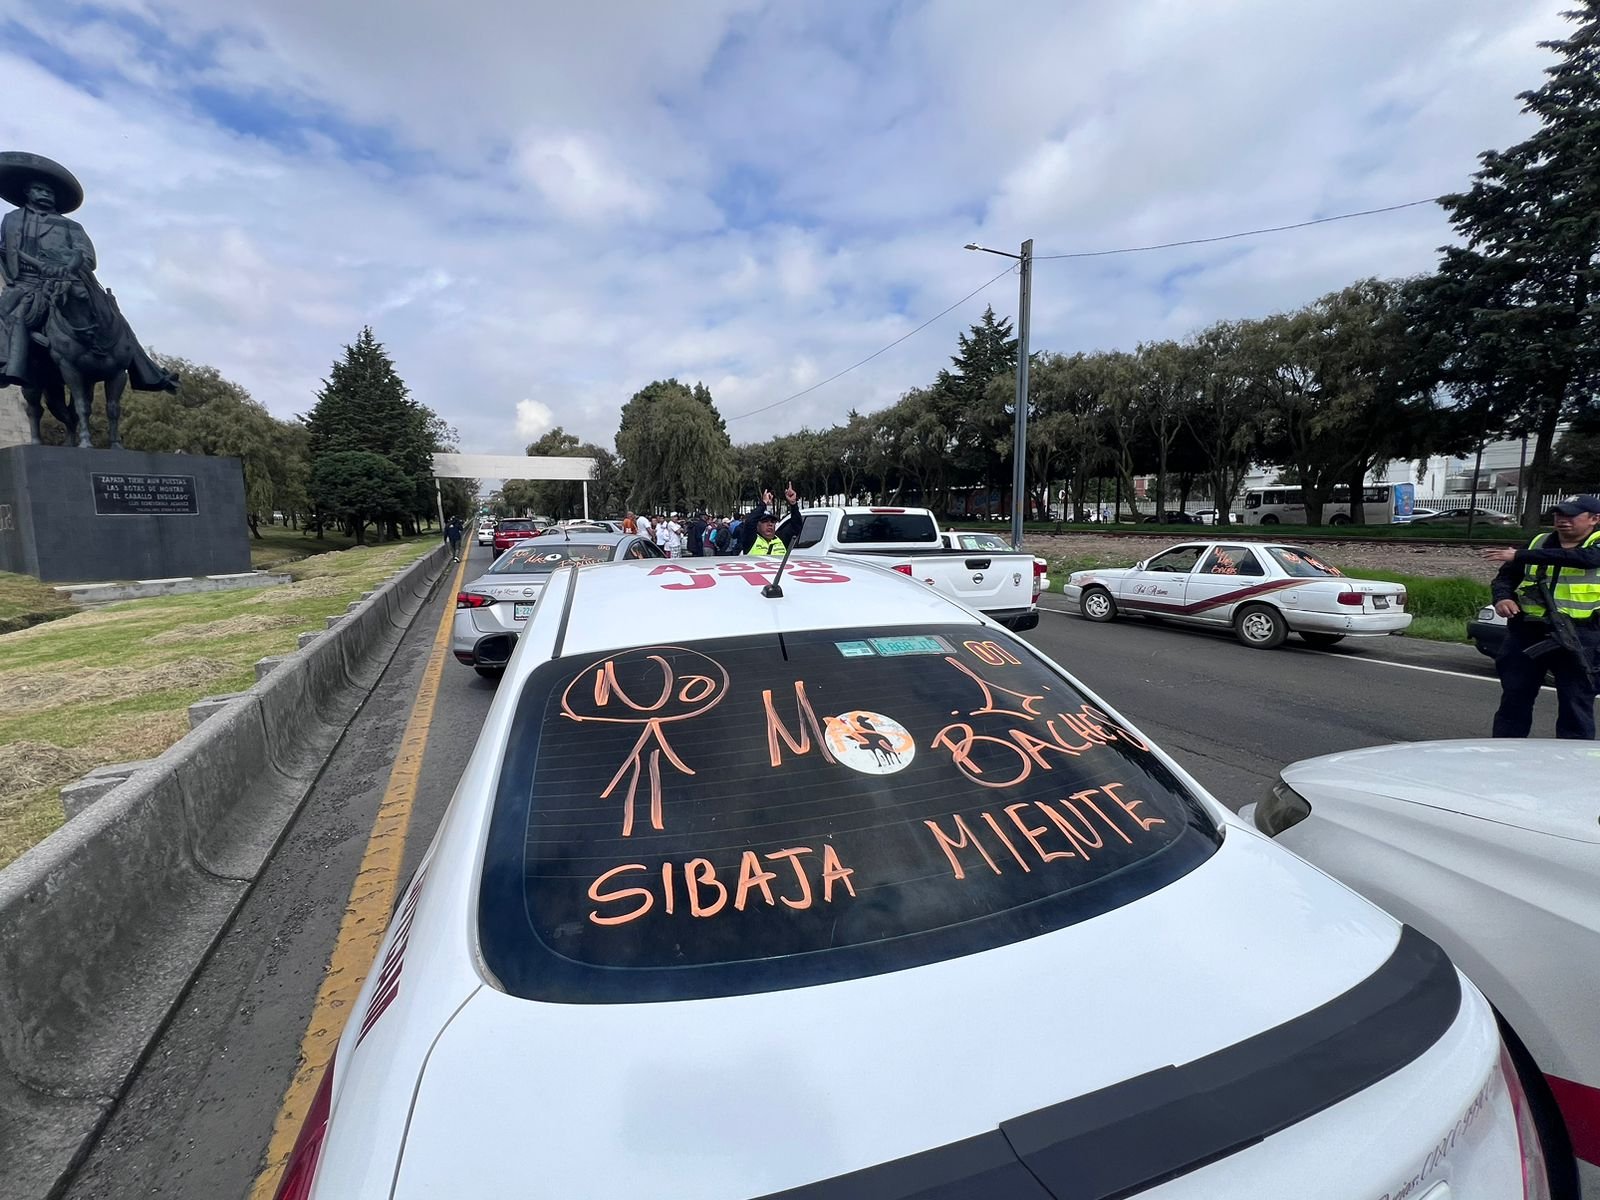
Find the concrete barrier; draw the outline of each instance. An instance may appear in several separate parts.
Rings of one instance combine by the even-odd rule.
[[[300,806],[332,748],[386,664],[450,558],[442,545],[402,571],[327,632],[284,660],[253,688],[230,701],[150,764],[0,872],[0,1194],[11,1200],[41,1199],[56,1189],[94,1138],[131,1074],[218,939]]]

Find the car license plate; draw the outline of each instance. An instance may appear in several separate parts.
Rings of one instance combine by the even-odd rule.
[[[514,620],[525,620],[532,616],[536,602],[528,601],[530,602],[515,602],[513,609]]]
[[[1374,609],[1385,609],[1389,607],[1390,601],[1388,597],[1384,596],[1372,596]]]

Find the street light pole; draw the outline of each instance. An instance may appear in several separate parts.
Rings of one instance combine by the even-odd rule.
[[[1012,532],[1013,550],[1022,550],[1023,521],[1027,498],[1026,485],[1026,460],[1029,369],[1029,344],[1031,305],[1031,279],[1033,240],[1029,239],[1021,243],[1018,333],[1018,357],[1015,411]]]
[[[1026,502],[1026,461],[1027,405],[1029,373],[1029,345],[1031,306],[1031,276],[1033,256],[1033,240],[1029,239],[1022,243],[1018,254],[995,250],[970,242],[963,248],[1012,258],[1019,262],[1018,358],[1015,411],[1013,456],[1014,460],[1011,535],[1013,550],[1022,549],[1023,519]]]

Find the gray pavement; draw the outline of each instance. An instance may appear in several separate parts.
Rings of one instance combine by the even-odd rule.
[[[351,724],[287,836],[137,1076],[65,1195],[73,1200],[120,1200],[143,1196],[220,1200],[246,1196],[255,1178],[335,939],[341,918],[443,611],[454,602],[452,564],[410,629],[376,689]],[[445,666],[411,823],[401,880],[408,878],[432,836],[476,739],[494,687],[451,659]],[[474,547],[467,572],[488,566],[492,552]]]

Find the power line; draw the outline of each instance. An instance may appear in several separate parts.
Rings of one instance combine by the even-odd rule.
[[[1298,229],[1333,222],[1386,213],[1439,202],[1443,197],[1437,196],[1419,200],[1281,225],[1237,232],[1209,237],[1114,249],[1033,256],[1034,261],[1092,258],[1214,243]],[[740,420],[769,411],[818,389],[873,360],[926,328],[1016,269],[1009,267],[907,333],[859,361],[808,387],[774,402],[735,416],[725,417],[725,422]]]
[[[1374,215],[1438,202],[1444,197],[1431,197],[1425,199],[1354,212],[1340,214],[1284,225],[1244,231],[1210,237],[1189,239],[1164,243],[1105,250],[1044,255],[1034,255],[1035,261],[1100,257],[1212,243],[1292,230],[1326,223]]]
[[[907,333],[859,361],[833,375],[789,396],[739,415],[724,418],[725,422],[739,420],[771,410],[818,389],[869,362],[913,336],[963,304],[1005,276],[1015,271],[1016,267],[1008,267],[972,291]]]

